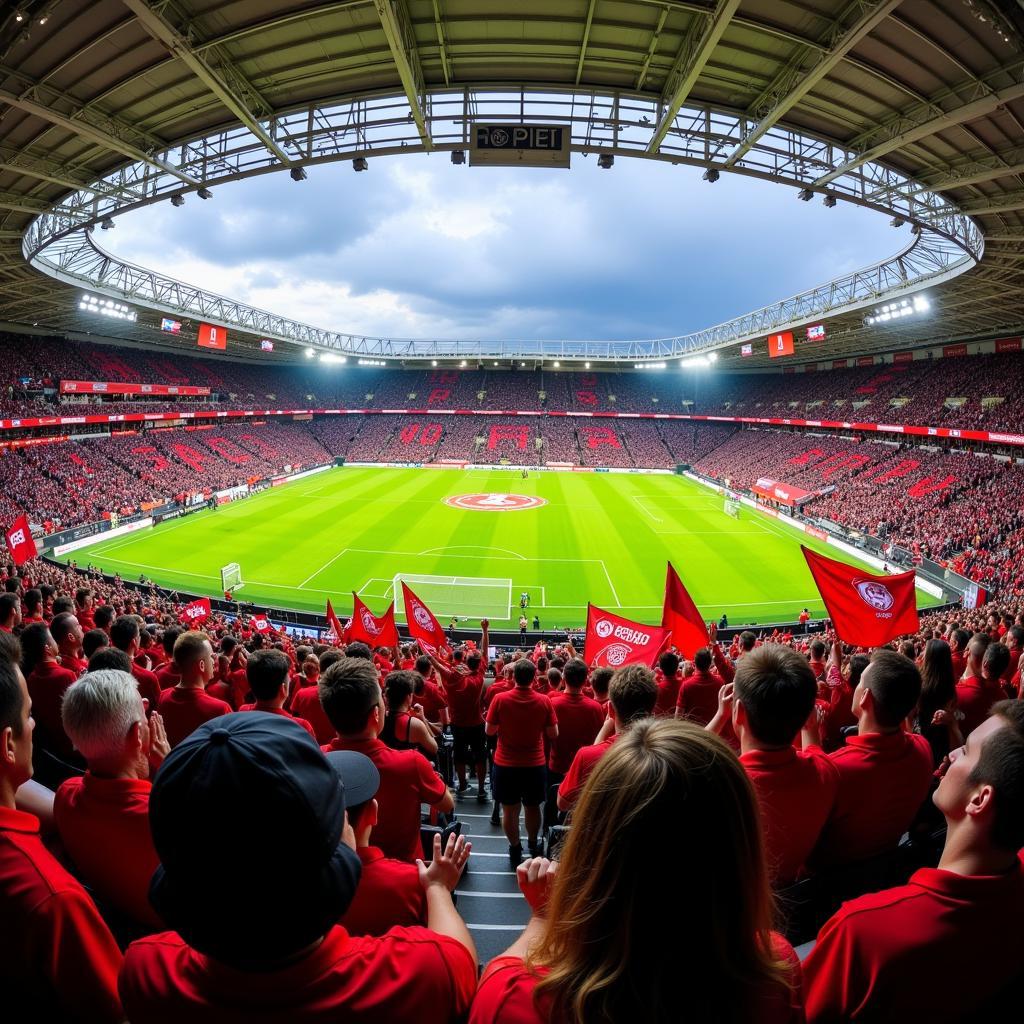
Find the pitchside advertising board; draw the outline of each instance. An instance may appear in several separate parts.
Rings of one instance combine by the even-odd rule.
[[[512,124],[508,123],[478,124],[471,126],[470,166],[537,166],[570,168],[570,126],[550,124]]]

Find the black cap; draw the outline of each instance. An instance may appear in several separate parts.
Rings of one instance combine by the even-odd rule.
[[[376,795],[380,784],[380,775],[376,766],[369,757],[356,751],[339,750],[327,752],[326,757],[341,779],[345,790],[346,806],[350,808],[366,803]]]
[[[240,966],[274,961],[298,951],[321,937],[344,915],[355,893],[361,870],[357,854],[341,842],[346,801],[344,784],[309,733],[285,716],[246,711],[217,718],[202,725],[171,751],[156,775],[150,799],[150,823],[155,847],[161,861],[150,886],[150,901],[165,922],[197,950],[223,962]]]

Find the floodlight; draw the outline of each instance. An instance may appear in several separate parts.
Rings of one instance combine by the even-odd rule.
[[[465,162],[465,151],[461,150],[455,150],[451,152],[451,163],[454,165],[463,165]]]
[[[171,203],[175,208],[179,208],[185,205],[185,199],[183,195],[179,193],[177,193],[171,196]]]
[[[306,358],[314,358],[316,354],[315,350],[312,348],[307,348],[305,352]]]
[[[356,157],[352,162],[354,171],[361,172],[368,170],[368,163],[365,157]]]
[[[437,367],[438,363],[437,364],[437,360],[432,360],[431,363],[432,367]]]
[[[707,357],[710,362],[713,362],[717,361],[718,356],[716,352],[710,352]]]
[[[467,365],[467,361],[463,359],[463,360],[460,361],[460,367],[465,368]]]
[[[798,198],[802,201],[806,202],[811,200],[814,194],[812,190],[806,188],[798,191]]]
[[[901,217],[895,216],[890,220],[890,225],[894,228],[899,228],[905,225],[906,221]]]
[[[598,166],[603,169],[610,169],[614,163],[614,155],[609,153],[601,153],[598,157]]]
[[[109,217],[105,217],[101,220],[100,225],[103,230],[109,230],[114,228],[114,224],[113,220]]]
[[[835,196],[831,194],[827,194],[823,200],[823,205],[827,208],[834,208],[837,204],[837,200]]]
[[[299,182],[307,179],[306,171],[301,166],[295,166],[290,169],[290,176],[293,181]]]
[[[720,172],[715,168],[709,168],[702,174],[702,180],[706,181],[710,183],[714,183],[718,181],[720,177]]]
[[[198,190],[197,194],[201,199],[206,200],[212,198],[212,193],[208,188],[203,187]]]
[[[560,364],[557,360],[553,362],[553,367],[555,368],[559,368]]]
[[[585,369],[590,369],[590,362],[588,361],[589,362],[585,362],[584,367],[585,365]]]

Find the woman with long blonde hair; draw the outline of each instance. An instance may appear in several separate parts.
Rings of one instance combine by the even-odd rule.
[[[470,1020],[471,1024],[660,1024],[664,1022],[757,1022],[761,1024],[795,1024],[804,1020],[798,963],[790,945],[771,931],[772,905],[754,791],[735,754],[716,736],[683,720],[651,719],[635,723],[602,757],[582,792],[560,863],[537,857],[519,866],[517,880],[534,914],[520,938],[485,969]]]

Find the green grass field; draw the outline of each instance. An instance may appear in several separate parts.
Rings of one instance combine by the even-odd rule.
[[[488,615],[496,625],[518,622],[520,592],[531,594],[530,612],[547,629],[583,624],[588,601],[643,621],[659,622],[667,558],[672,560],[706,619],[717,619],[726,611],[731,624],[794,620],[805,605],[816,615],[825,613],[799,548],[801,535],[745,507],[737,520],[723,513],[723,499],[682,476],[536,472],[524,481],[517,472],[480,470],[388,469],[347,467],[308,477],[226,506],[164,523],[153,529],[99,543],[69,556],[135,580],[141,572],[163,585],[194,593],[219,595],[221,566],[238,561],[245,582],[239,596],[259,604],[322,612],[329,596],[339,614],[350,611],[354,589],[378,615],[392,598],[395,575],[438,577],[411,585],[439,617]],[[512,492],[547,499],[543,507],[513,511],[462,510],[444,504],[450,496]],[[808,539],[814,548],[836,554],[827,545]],[[937,603],[919,590],[919,605]]]

